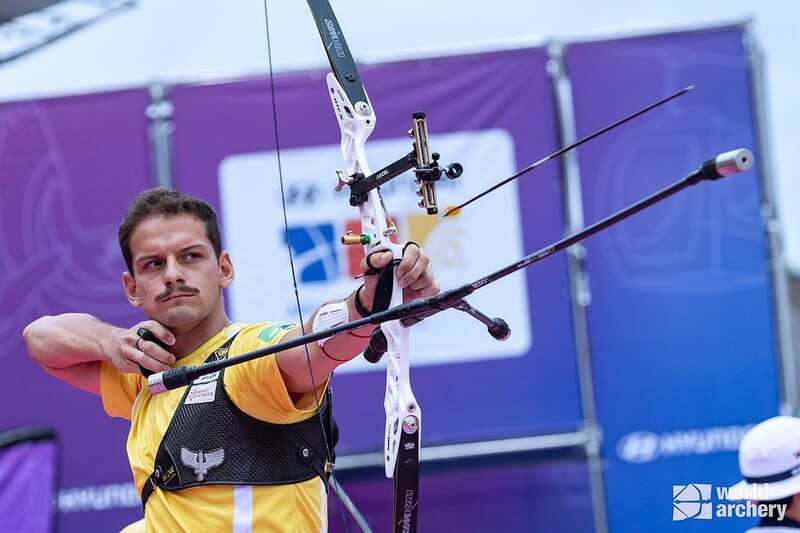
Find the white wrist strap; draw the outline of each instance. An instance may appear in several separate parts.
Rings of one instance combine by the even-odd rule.
[[[316,333],[344,324],[348,321],[349,315],[346,299],[343,301],[329,302],[322,305],[315,316],[312,326],[312,331]],[[333,337],[327,337],[327,338],[317,341],[320,348]]]

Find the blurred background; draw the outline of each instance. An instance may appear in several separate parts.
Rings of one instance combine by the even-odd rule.
[[[470,303],[511,323],[512,339],[497,344],[470,318],[444,313],[412,329],[412,385],[424,412],[420,516],[421,530],[740,531],[756,523],[753,517],[704,516],[726,502],[718,493],[689,495],[685,487],[723,487],[738,482],[737,444],[749,427],[769,416],[798,413],[797,320],[800,303],[800,216],[790,203],[800,192],[792,157],[800,141],[800,103],[796,100],[799,4],[786,1],[680,2],[652,6],[621,0],[598,4],[577,0],[548,4],[502,0],[487,5],[447,1],[380,5],[360,0],[333,4],[379,119],[367,151],[374,169],[398,159],[411,149],[405,134],[414,111],[426,111],[434,150],[466,167],[464,177],[439,184],[440,203],[454,205],[563,146],[691,84],[692,91],[491,194],[451,220],[432,219],[416,208],[412,179],[404,175],[382,189],[403,238],[422,243],[432,256],[445,289],[481,278],[678,180],[718,153],[745,146],[755,154],[756,166],[745,174],[695,186],[596,236],[475,293]],[[299,260],[299,291],[304,312],[357,286],[352,276],[357,255],[336,245],[340,234],[357,223],[357,212],[332,191],[340,163],[339,136],[325,88],[326,56],[305,2],[268,2],[240,2],[234,8],[205,0],[3,1],[0,14],[0,335],[7,378],[0,399],[0,531],[115,531],[142,516],[125,454],[127,422],[106,417],[99,399],[55,381],[30,361],[20,335],[26,324],[44,314],[83,311],[124,327],[142,319],[124,300],[116,226],[135,193],[160,183],[203,197],[219,210],[225,241],[237,267],[237,278],[226,299],[233,320],[297,320],[279,188],[282,178],[288,191],[288,243]],[[341,432],[339,479],[375,531],[384,530],[391,519],[392,482],[382,475],[383,366],[359,361],[333,378]],[[356,527],[330,500],[332,532]]]

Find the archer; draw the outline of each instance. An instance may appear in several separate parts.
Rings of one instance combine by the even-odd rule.
[[[131,420],[127,449],[137,491],[141,494],[146,516],[129,530],[187,531],[220,530],[309,531],[327,528],[326,491],[334,441],[327,387],[332,370],[360,354],[366,347],[373,327],[363,328],[235,366],[196,379],[189,387],[152,396],[140,371],[159,372],[237,355],[341,324],[370,313],[378,281],[377,276],[365,275],[363,286],[342,300],[323,303],[301,328],[291,324],[268,322],[251,325],[230,322],[224,308],[223,292],[235,279],[231,255],[223,249],[216,213],[205,201],[162,187],[146,190],[134,199],[119,228],[119,242],[127,267],[122,281],[129,303],[142,309],[147,319],[127,329],[104,323],[91,315],[74,313],[41,317],[26,327],[23,336],[33,359],[52,375],[76,387],[101,396],[107,414]],[[395,273],[406,300],[435,295],[440,291],[427,254],[417,246],[407,246]],[[393,258],[390,252],[378,252],[361,261],[364,273],[385,267]]]

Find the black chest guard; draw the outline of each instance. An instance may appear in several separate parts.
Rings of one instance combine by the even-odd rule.
[[[326,392],[319,413],[301,422],[290,424],[272,424],[254,418],[240,410],[229,397],[223,383],[224,369],[197,379],[188,387],[167,429],[156,454],[154,470],[141,492],[143,508],[155,488],[172,491],[203,485],[280,485],[302,482],[318,476],[327,484],[335,457],[333,449],[338,437],[338,430],[332,417],[330,388]],[[225,358],[233,337],[209,357],[207,361]]]

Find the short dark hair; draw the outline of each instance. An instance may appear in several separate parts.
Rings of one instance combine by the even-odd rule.
[[[119,227],[118,234],[120,247],[129,272],[133,275],[132,254],[130,247],[130,240],[131,236],[140,223],[149,218],[158,216],[169,217],[187,214],[193,216],[205,224],[207,237],[211,243],[218,260],[222,252],[221,235],[216,212],[208,203],[194,196],[185,194],[167,187],[154,187],[138,194],[131,203]]]

